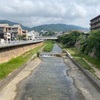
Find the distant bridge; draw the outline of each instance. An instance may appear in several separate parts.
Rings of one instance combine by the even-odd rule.
[[[57,40],[59,38],[55,37],[51,37],[49,36],[47,37],[42,37],[43,40]]]

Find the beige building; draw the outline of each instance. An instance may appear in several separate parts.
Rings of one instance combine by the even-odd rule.
[[[9,25],[7,24],[0,24],[0,33],[10,32],[9,31]]]
[[[14,26],[10,26],[10,32],[12,36],[12,38],[16,38],[17,40],[18,36],[21,36],[22,34],[22,29],[20,25],[12,25]]]
[[[0,39],[5,39],[5,35],[3,34],[9,33],[9,25],[7,24],[0,24]]]
[[[28,31],[26,30],[22,30],[21,26],[20,25],[16,25],[10,26],[7,24],[0,24],[0,38],[4,38],[4,34],[6,33],[10,33],[11,35],[12,40],[13,39],[17,39],[21,36],[27,34]]]

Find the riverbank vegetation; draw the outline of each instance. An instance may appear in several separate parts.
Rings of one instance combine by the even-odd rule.
[[[10,61],[0,64],[0,79],[2,79],[8,75],[10,73],[24,64],[36,53],[45,45],[41,45],[43,46],[36,47],[36,48],[29,51],[23,54],[22,55],[12,59]]]
[[[44,48],[44,52],[51,52],[53,48],[54,44],[53,46],[54,42],[52,41],[48,41],[47,40],[46,45]]]
[[[96,31],[90,31],[90,32],[86,34],[82,32],[77,31],[73,31],[66,34],[58,37],[58,42],[60,42],[63,46],[63,48],[67,48],[67,49],[71,54],[77,62],[78,62],[82,65],[87,69],[91,70],[91,67],[87,64],[88,65],[83,65],[86,64],[86,60],[87,61],[93,65],[93,66],[98,68],[100,71],[100,30]]]

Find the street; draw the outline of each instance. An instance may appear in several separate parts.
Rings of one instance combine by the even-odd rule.
[[[0,44],[0,48],[6,47],[19,45],[23,44],[34,43],[41,41],[44,41],[42,40],[33,40],[35,41],[31,40],[27,40],[29,41],[23,40],[19,40],[21,41],[11,41],[8,43],[9,42],[1,43]]]

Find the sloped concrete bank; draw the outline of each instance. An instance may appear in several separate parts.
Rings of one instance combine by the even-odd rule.
[[[66,51],[67,55],[71,60],[83,73],[90,81],[95,87],[100,93],[100,81],[91,73],[87,70],[85,69],[78,63],[73,59],[69,52]]]
[[[34,70],[40,65],[42,61],[38,58],[37,58],[33,60],[27,65],[26,66],[26,67],[15,76],[17,77],[15,77],[11,80],[12,81],[8,83],[0,92],[0,100],[15,100],[15,98],[17,94],[17,84],[18,84],[32,74],[33,70]]]
[[[8,86],[9,82],[13,80],[18,74],[19,73],[33,60],[37,55],[36,56],[36,52],[31,58],[29,61],[24,64],[19,68],[14,71],[7,76],[7,77],[0,81],[0,92],[7,84]]]
[[[7,85],[11,82],[9,81],[12,81],[18,74],[19,73],[27,66],[31,63],[34,58],[38,56],[37,55],[36,52],[27,62],[20,67],[10,74],[4,79],[0,81],[0,91]],[[39,51],[40,53],[46,45],[42,47]],[[41,44],[40,43],[40,45],[41,45]]]

